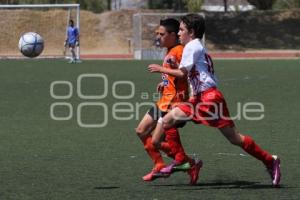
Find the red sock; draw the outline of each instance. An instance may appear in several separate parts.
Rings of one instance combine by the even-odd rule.
[[[254,141],[250,136],[246,136],[245,134],[244,139],[244,140],[242,148],[248,153],[259,160],[260,160],[268,167],[272,165],[272,161],[273,161],[272,155],[260,148]]]
[[[144,143],[144,148],[152,160],[156,167],[157,166],[161,166],[161,167],[165,166],[163,159],[160,152],[153,146],[152,141],[152,137],[153,136],[150,135],[146,136],[146,137],[142,139],[143,145]]]
[[[166,129],[165,132],[166,136],[166,140],[170,146],[171,154],[172,155],[174,156],[175,161],[179,162],[177,163],[182,163],[189,160],[186,154],[185,153],[184,149],[181,143],[179,134],[177,128],[169,128],[171,129]]]
[[[161,142],[160,146],[160,150],[161,150],[169,157],[173,159],[175,158],[175,155],[172,154],[171,149],[171,148],[168,142],[162,141],[164,142]]]

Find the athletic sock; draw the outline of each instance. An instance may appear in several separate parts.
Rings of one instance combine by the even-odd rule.
[[[173,155],[176,162],[179,163],[183,163],[187,161],[189,161],[189,159],[185,153],[184,149],[181,143],[179,133],[177,128],[171,128],[165,130],[166,137],[166,141],[167,141],[170,147],[171,153],[171,155]]]
[[[162,157],[160,151],[156,149],[152,143],[152,137],[151,135],[147,135],[146,137],[142,139],[143,145],[144,143],[144,148],[152,160],[155,166],[161,166],[165,165],[165,164]]]
[[[268,167],[272,166],[273,159],[271,154],[270,154],[266,151],[260,148],[250,136],[245,135],[242,147],[245,151],[251,155],[259,160],[260,160],[264,163],[266,167]]]
[[[164,141],[162,141],[160,145],[160,150],[164,152],[167,156],[173,159],[175,158],[175,154],[174,156],[171,150],[171,148],[168,142]]]

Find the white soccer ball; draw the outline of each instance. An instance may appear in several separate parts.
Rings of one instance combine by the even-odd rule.
[[[22,35],[19,41],[19,49],[20,51],[24,56],[32,58],[35,57],[39,56],[42,52],[44,48],[44,43],[43,38],[38,34],[33,32],[29,32]]]

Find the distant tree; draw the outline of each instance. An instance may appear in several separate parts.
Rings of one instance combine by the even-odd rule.
[[[111,10],[111,0],[107,0],[107,10]]]
[[[174,9],[179,11],[183,11],[185,6],[185,2],[184,4],[183,0],[175,0],[175,2]]]
[[[164,1],[154,0],[149,0],[148,3],[149,10],[150,9],[163,9],[164,5]]]
[[[186,5],[188,12],[197,12],[201,11],[201,7],[204,1],[202,0],[185,0]]]
[[[247,0],[250,4],[254,5],[257,9],[262,10],[267,10],[272,9],[273,4],[277,1],[275,0]]]
[[[186,0],[148,0],[148,8],[151,9],[171,9],[179,11],[181,11],[185,10],[186,2]]]
[[[277,0],[274,5],[273,8],[276,9],[287,9],[296,8],[300,8],[300,0]]]
[[[90,11],[98,13],[101,12],[105,10],[110,10],[110,8],[111,0],[0,0],[0,4],[43,4],[48,3],[46,4],[63,3],[79,3],[81,8],[81,9],[90,10]]]

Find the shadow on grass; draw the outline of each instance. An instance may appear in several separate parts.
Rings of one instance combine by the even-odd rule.
[[[183,184],[156,184],[152,186],[155,187],[176,187],[171,189],[174,190],[200,190],[219,189],[282,189],[291,188],[289,187],[285,187],[283,184],[279,187],[275,187],[270,184],[260,184],[259,182],[243,181],[222,181],[218,180],[210,183],[200,183],[195,185]]]
[[[121,187],[115,186],[106,186],[102,187],[94,187],[94,189],[99,190],[107,190],[118,189]]]

